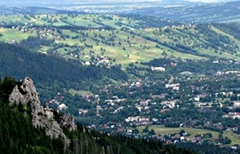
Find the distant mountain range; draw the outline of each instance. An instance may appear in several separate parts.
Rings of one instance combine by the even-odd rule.
[[[218,3],[213,3],[209,4],[204,3],[201,4],[195,3],[191,5],[177,5],[173,3],[173,5],[156,6],[137,9],[133,10],[132,13],[150,16],[153,16],[167,18],[175,21],[182,22],[200,23],[213,22],[239,22],[240,11],[239,7],[240,5],[240,1],[234,1],[236,2]],[[196,1],[198,0],[193,0]]]
[[[240,12],[239,5],[240,7],[240,1],[232,0],[162,0],[158,1],[154,0],[147,0],[143,2],[143,0],[133,0],[129,1],[123,0],[116,0],[112,1],[106,0],[93,0],[89,1],[85,0],[60,0],[62,1],[54,0],[50,1],[46,0],[41,1],[37,0],[27,0],[23,2],[19,0],[1,0],[0,5],[6,6],[8,7],[2,7],[0,13],[6,14],[6,13],[13,12],[9,6],[18,7],[22,7],[23,10],[14,10],[14,12],[31,12],[38,13],[35,11],[29,10],[31,6],[35,7],[50,8],[56,11],[57,10],[74,11],[79,12],[109,14],[115,13],[130,14],[134,14],[150,16],[154,16],[168,19],[179,22],[196,23],[226,22],[239,22]],[[219,2],[217,3],[205,3],[207,2]],[[25,8],[28,7],[28,9]]]
[[[46,0],[40,0],[42,1],[36,0],[24,0],[26,1],[18,0],[1,0],[0,3],[0,5],[20,6],[30,6],[46,5],[57,4],[66,4],[68,5],[80,3],[103,3],[107,2],[109,3],[113,3],[113,4],[117,2],[128,3],[148,2],[168,3],[169,4],[180,4],[190,2],[206,3],[213,2],[224,2],[237,1],[235,0],[159,0],[134,0],[130,1],[124,0],[90,0],[92,1],[86,0],[60,0],[62,1],[56,0],[50,0],[52,1]]]

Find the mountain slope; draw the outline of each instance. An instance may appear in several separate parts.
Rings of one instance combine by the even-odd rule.
[[[239,31],[238,24],[233,25],[229,23],[223,24],[181,24],[159,18],[154,18],[137,15],[108,15],[82,14],[72,15],[63,14],[54,16],[57,21],[52,21],[53,17],[46,19],[45,15],[25,15],[20,16],[23,21],[29,22],[28,26],[17,27],[17,16],[1,16],[0,18],[6,21],[4,28],[0,29],[2,32],[0,39],[6,42],[11,42],[14,40],[20,45],[33,51],[41,52],[49,54],[54,54],[69,59],[74,59],[85,65],[91,64],[96,65],[104,64],[109,65],[120,65],[125,67],[130,63],[149,61],[156,57],[160,58],[166,55],[176,57],[197,59],[215,56],[233,59],[239,59],[239,45],[240,41],[237,36]],[[31,26],[30,23],[37,20],[39,21]],[[48,24],[48,26],[43,26],[43,24]],[[88,26],[93,26],[90,30]],[[15,25],[14,28],[9,28]],[[6,19],[13,18],[10,20]]]
[[[37,95],[32,94],[29,85],[34,89],[32,82],[28,83],[31,79],[27,78],[22,82],[17,82],[13,79],[9,77],[6,77],[2,80],[0,80],[0,110],[1,114],[0,119],[0,140],[1,142],[0,149],[6,153],[79,153],[99,154],[103,153],[114,154],[112,153],[127,154],[125,153],[134,154],[152,154],[159,153],[157,154],[172,153],[194,153],[183,148],[177,148],[173,146],[163,146],[161,142],[133,139],[120,136],[110,136],[104,133],[99,133],[95,131],[87,129],[79,125],[76,130],[71,132],[66,126],[62,126],[64,133],[69,139],[69,144],[64,146],[63,142],[65,139],[60,136],[52,136],[47,133],[49,128],[40,125],[35,127],[32,122],[37,115],[40,116],[39,123],[45,119],[59,124],[58,118],[62,116],[57,113],[53,114],[54,111],[48,111],[42,116],[38,113],[34,116],[32,106],[36,105]],[[14,98],[18,98],[13,101],[13,95],[9,99],[12,103],[11,104],[7,101],[13,87],[18,88],[18,92],[22,95],[16,95],[16,91],[15,89],[11,95],[15,94]],[[52,112],[54,119],[49,118]],[[55,127],[56,124],[50,127]],[[17,102],[21,104],[16,105]]]
[[[87,88],[93,84],[101,80],[103,77],[116,80],[126,80],[128,79],[127,75],[116,66],[109,68],[105,68],[94,66],[85,66],[81,65],[78,61],[72,60],[66,60],[62,58],[54,56],[31,52],[21,47],[9,44],[0,43],[0,72],[3,74],[10,74],[15,77],[19,79],[25,77],[23,76],[28,76],[32,78],[36,81],[39,82],[45,86],[49,87],[70,88],[77,88],[75,89],[83,88]]]
[[[0,83],[0,92],[1,96],[0,103],[0,110],[1,114],[0,119],[0,140],[2,144],[0,146],[1,151],[5,153],[41,153],[39,152],[48,153],[63,153],[63,141],[56,139],[51,139],[45,135],[45,131],[39,129],[35,129],[32,124],[30,116],[26,113],[22,113],[20,106],[14,106],[10,107],[8,103],[8,98],[13,88],[17,83],[15,80],[9,77],[5,77]]]

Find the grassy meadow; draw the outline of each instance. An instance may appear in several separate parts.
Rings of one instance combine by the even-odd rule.
[[[40,14],[38,15],[1,15],[0,20],[6,25],[10,24],[15,26],[12,28],[2,26],[0,29],[1,36],[0,41],[9,42],[15,41],[19,42],[31,36],[38,36],[44,39],[54,39],[55,41],[54,45],[48,46],[42,45],[38,50],[42,52],[50,52],[55,53],[61,56],[69,58],[70,53],[74,59],[74,57],[80,60],[89,61],[91,56],[105,56],[111,58],[117,64],[121,64],[122,66],[126,66],[130,63],[143,62],[149,61],[155,58],[166,56],[171,56],[180,58],[195,59],[203,59],[209,56],[216,57],[221,57],[235,59],[239,59],[240,51],[239,47],[240,41],[233,36],[216,27],[212,26],[199,27],[194,25],[156,26],[151,26],[151,21],[143,21],[144,18],[113,15],[85,14]],[[63,26],[69,26],[86,27],[83,29],[70,29]],[[171,25],[166,21],[159,21],[159,25]],[[63,43],[64,48],[55,48],[53,47]],[[54,30],[53,34],[48,33],[49,29]],[[25,28],[28,30],[22,33],[21,28]],[[224,39],[217,40],[215,35]],[[40,26],[40,28],[35,28],[35,26]],[[40,34],[41,31],[45,31],[44,32]],[[192,51],[188,51],[190,48]]]
[[[149,130],[153,129],[154,130],[156,134],[165,135],[171,134],[178,133],[182,130],[183,130],[187,133],[191,135],[192,137],[196,135],[200,135],[208,133],[211,133],[213,138],[218,138],[219,132],[215,131],[208,130],[204,129],[188,128],[172,128],[166,127],[159,125],[161,126],[149,126]],[[226,137],[232,140],[231,145],[238,144],[239,144],[240,135],[237,134],[232,132],[226,131],[223,132],[223,137]],[[144,126],[143,126],[138,127],[138,128],[141,134],[143,132]]]

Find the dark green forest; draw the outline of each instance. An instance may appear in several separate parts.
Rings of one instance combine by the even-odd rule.
[[[106,84],[110,79],[117,80],[127,80],[128,78],[127,74],[118,66],[113,66],[110,68],[102,67],[98,67],[93,65],[89,66],[84,66],[78,61],[70,59],[64,59],[60,57],[53,55],[47,55],[30,51],[25,48],[16,45],[4,43],[0,43],[0,72],[4,75],[9,75],[13,76],[17,79],[21,79],[27,76],[33,79],[37,83],[36,85],[39,89],[40,93],[46,94],[45,98],[49,99],[57,93],[55,92],[64,92],[63,89],[67,90],[71,88],[75,89],[79,89],[94,90],[94,87],[96,87],[97,83],[101,83],[103,77]]]
[[[12,77],[6,77],[2,80],[0,80],[0,114],[1,112],[0,121],[0,140],[1,144],[0,145],[1,153],[31,153],[35,154],[40,153],[63,153],[63,144],[61,140],[54,140],[47,137],[44,130],[40,129],[35,129],[31,122],[31,118],[27,113],[27,115],[20,112],[18,106],[9,107],[8,102],[8,98],[13,88],[17,83]]]
[[[50,84],[56,81],[61,83],[65,86],[68,85],[71,87],[77,87],[73,85],[65,84],[64,82],[68,83],[69,82],[76,83],[89,82],[101,79],[104,76],[114,79],[118,79],[127,80],[127,75],[120,69],[115,66],[109,69],[92,66],[87,67],[82,65],[77,61],[68,59],[68,60],[59,57],[37,53],[31,52],[24,48],[10,44],[0,43],[0,58],[1,56],[0,65],[5,67],[0,67],[0,72],[4,72],[18,78],[22,78],[26,76],[30,77],[35,81],[43,82],[47,84]]]

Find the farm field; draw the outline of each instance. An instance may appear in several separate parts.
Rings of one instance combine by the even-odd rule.
[[[1,38],[0,36],[0,41],[1,41],[7,42],[18,41],[18,42],[24,39],[26,39],[30,36],[36,36],[36,33],[30,33],[32,34],[26,33],[24,33],[18,30],[14,29],[12,29],[0,28],[0,33],[4,35]]]
[[[129,16],[92,14],[41,14],[37,15],[0,15],[0,21],[2,24],[0,31],[1,35],[0,40],[4,42],[15,42],[20,43],[29,37],[35,37],[42,40],[54,40],[49,44],[43,44],[32,50],[40,52],[55,54],[67,58],[71,58],[79,60],[85,63],[91,62],[96,64],[98,57],[106,56],[111,64],[120,64],[125,67],[132,63],[146,62],[153,59],[167,56],[179,58],[194,59],[203,59],[211,57],[218,57],[234,59],[240,59],[240,51],[239,46],[240,40],[232,34],[229,33],[214,25],[192,25],[188,24],[184,25],[170,21],[151,19],[147,17],[130,15]]]
[[[208,130],[204,129],[188,128],[171,128],[163,126],[156,126],[152,125],[154,126],[149,126],[149,130],[153,129],[155,132],[155,133],[163,136],[166,135],[178,133],[182,130],[183,130],[187,133],[190,134],[191,137],[194,137],[196,135],[202,135],[207,133],[211,133],[212,134],[212,138],[218,138],[219,132],[215,131]],[[232,140],[231,145],[238,144],[239,144],[240,135],[237,134],[232,132],[224,131],[223,133],[223,137],[226,137]],[[140,129],[138,130],[142,133],[145,127],[141,126],[137,128]]]

